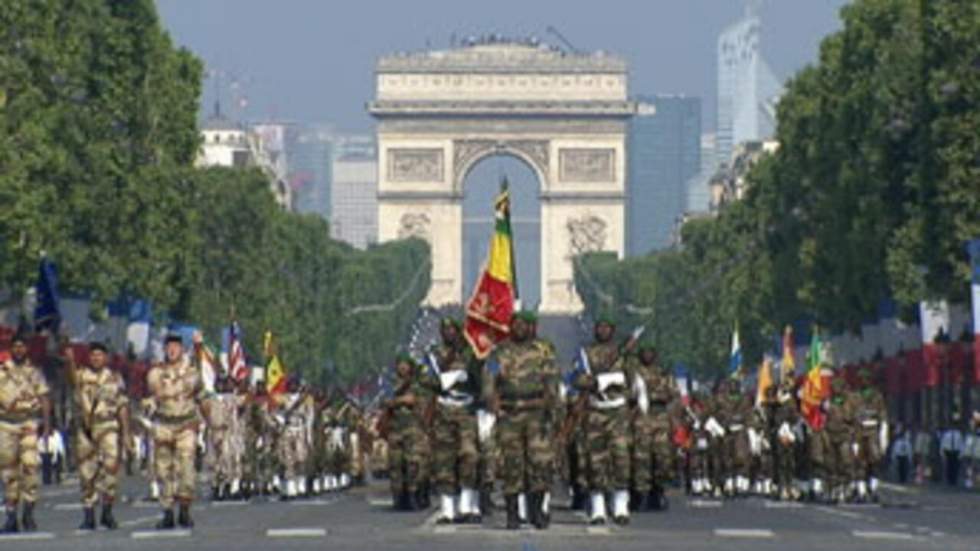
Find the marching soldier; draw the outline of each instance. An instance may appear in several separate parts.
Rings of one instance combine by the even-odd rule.
[[[587,477],[591,503],[590,524],[602,524],[606,522],[606,510],[605,495],[610,492],[613,496],[613,519],[617,524],[624,525],[629,523],[629,503],[628,494],[630,470],[629,435],[628,382],[633,380],[622,354],[630,352],[635,340],[630,339],[622,351],[614,340],[615,326],[610,318],[602,317],[595,323],[595,343],[583,350],[583,364],[574,381],[577,390],[588,394],[588,407],[585,419],[586,440],[589,469]]]
[[[824,427],[820,430],[813,431],[811,441],[811,459],[815,477],[813,488],[819,500],[824,480],[828,485],[829,501],[836,503],[842,501],[845,497],[846,487],[852,478],[854,455],[852,446],[854,434],[855,415],[853,401],[849,399],[844,378],[836,374],[831,381],[831,397],[822,404],[826,417]]]
[[[163,511],[163,518],[157,525],[157,529],[173,529],[175,525],[173,507],[176,502],[179,506],[178,525],[187,528],[193,527],[190,511],[194,496],[196,479],[195,456],[201,417],[198,412],[203,412],[205,420],[209,417],[209,406],[198,368],[185,356],[181,335],[171,333],[165,340],[165,362],[154,365],[147,374],[147,385],[155,406],[154,410],[152,434],[154,447],[154,471],[161,488],[159,501]],[[198,332],[194,336],[195,343],[200,342],[202,336]]]
[[[100,342],[91,342],[89,346],[89,364],[78,368],[72,348],[66,350],[66,370],[68,381],[73,390],[73,402],[75,409],[75,451],[81,489],[84,518],[79,530],[92,530],[96,529],[94,508],[101,496],[102,506],[100,524],[109,529],[117,529],[112,509],[116,497],[121,443],[133,454],[133,444],[129,427],[128,403],[121,376],[108,368],[107,363],[108,358],[106,346]]]
[[[305,393],[301,391],[299,380],[292,377],[287,384],[287,391],[280,397],[279,410],[275,416],[279,425],[278,456],[282,467],[285,489],[281,496],[283,500],[292,499],[305,492],[306,483],[304,466],[309,453],[307,434],[307,423],[312,421],[305,399]]]
[[[752,413],[752,405],[742,393],[739,381],[734,379],[728,379],[723,384],[716,398],[714,418],[722,427],[720,455],[724,484],[724,493],[730,497],[745,495],[749,490],[750,444],[748,426]]]
[[[272,462],[270,450],[274,448],[272,444],[272,423],[268,409],[268,396],[266,392],[264,382],[258,381],[247,397],[244,409],[244,428],[245,454],[243,466],[243,476],[246,481],[245,497],[267,495],[271,481],[271,466]]]
[[[856,425],[858,440],[858,453],[856,469],[857,497],[862,501],[869,497],[876,502],[879,498],[878,492],[879,482],[879,467],[888,443],[888,435],[887,406],[881,392],[874,387],[872,370],[863,367],[858,373],[858,389],[856,397]]]
[[[674,449],[671,440],[671,429],[674,424],[669,408],[679,397],[676,382],[672,376],[658,365],[658,356],[654,347],[649,343],[639,346],[638,355],[632,360],[638,396],[638,410],[633,420],[633,432],[634,436],[633,457],[634,488],[639,498],[638,509],[644,511],[660,510],[666,508],[666,499],[664,495],[664,483],[673,477],[674,465],[673,457]]]
[[[242,465],[241,458],[244,448],[239,419],[239,408],[243,399],[232,390],[232,381],[222,376],[216,383],[218,393],[211,404],[208,431],[208,448],[212,481],[212,499],[216,501],[230,499],[239,495]]]
[[[382,437],[388,441],[388,473],[394,506],[395,510],[410,511],[418,509],[419,476],[425,437],[422,428],[422,409],[426,405],[418,391],[419,386],[417,378],[415,362],[408,355],[400,355],[396,361],[396,371],[397,381],[391,397],[384,405],[383,417],[379,423]]]
[[[49,398],[49,388],[40,370],[28,360],[25,336],[17,334],[11,341],[11,359],[3,363],[0,369],[0,477],[4,485],[6,520],[1,533],[15,533],[19,531],[17,516],[18,506],[23,503],[22,528],[29,532],[38,529],[33,514],[38,495],[39,478],[38,471],[40,461],[38,446],[38,428],[45,437],[51,433],[51,406]]]
[[[442,343],[434,347],[429,354],[430,365],[437,373],[436,390],[438,394],[433,433],[434,462],[433,473],[437,491],[440,495],[441,512],[437,521],[440,525],[457,521],[477,523],[483,521],[479,510],[478,471],[477,422],[475,412],[475,401],[480,395],[480,366],[468,344],[462,337],[459,323],[451,318],[444,318],[440,324]]]
[[[519,529],[518,495],[524,492],[527,496],[528,519],[538,529],[547,528],[549,522],[547,496],[552,484],[554,458],[551,439],[553,435],[552,418],[557,380],[551,352],[531,338],[532,315],[522,311],[513,317],[510,330],[510,339],[499,345],[488,363],[492,375],[488,395],[492,397],[493,409],[497,412],[500,448],[503,456],[503,488],[506,505],[508,529]]]

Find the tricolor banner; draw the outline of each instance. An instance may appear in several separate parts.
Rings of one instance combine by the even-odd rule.
[[[973,380],[980,383],[980,238],[969,241],[968,250],[971,262],[971,274],[972,322],[974,337],[974,343],[973,347],[974,351]]]
[[[495,226],[485,266],[478,283],[467,305],[464,333],[476,356],[481,359],[486,358],[497,343],[507,337],[516,299],[516,292],[513,243],[510,218],[510,199],[506,179],[501,183],[501,191],[495,200]]]

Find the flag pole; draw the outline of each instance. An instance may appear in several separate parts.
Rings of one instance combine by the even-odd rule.
[[[505,214],[505,219],[508,231],[510,235],[510,259],[513,278],[514,302],[517,303],[520,298],[516,262],[515,245],[516,237],[511,222],[511,204],[509,192],[509,183],[506,176],[502,176],[500,188],[502,193],[508,193],[507,198],[507,202]]]

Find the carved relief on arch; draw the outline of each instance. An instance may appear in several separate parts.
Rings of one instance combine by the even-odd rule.
[[[542,176],[547,175],[549,170],[549,145],[547,140],[507,140],[501,141],[489,139],[465,139],[453,141],[453,161],[454,181],[457,189],[461,188],[465,175],[473,165],[482,158],[495,153],[511,154],[531,164],[536,173]],[[544,186],[545,182],[539,183]]]
[[[569,256],[574,256],[586,253],[604,251],[608,237],[607,232],[608,223],[602,218],[589,212],[579,217],[567,219],[566,228],[568,232],[568,238]]]
[[[423,213],[406,213],[401,216],[398,231],[398,239],[404,239],[414,237],[422,239],[431,243],[431,220],[427,214]]]

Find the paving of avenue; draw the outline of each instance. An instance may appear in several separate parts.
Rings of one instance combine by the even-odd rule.
[[[72,479],[61,486],[44,488],[38,514],[40,532],[0,537],[0,550],[121,549],[235,549],[241,551],[252,549],[506,550],[539,551],[564,549],[671,550],[721,548],[731,551],[742,549],[924,549],[963,550],[980,548],[980,528],[976,521],[980,498],[974,494],[929,488],[887,486],[882,504],[829,507],[812,504],[774,502],[753,498],[731,501],[693,499],[671,491],[671,510],[661,513],[634,514],[630,526],[589,527],[582,513],[571,512],[561,500],[555,504],[551,529],[505,531],[501,512],[485,519],[483,525],[436,526],[434,511],[411,513],[392,512],[386,485],[379,483],[309,500],[255,503],[200,501],[195,508],[196,527],[191,531],[154,531],[153,526],[159,517],[157,504],[136,499],[146,488],[134,477],[123,485],[124,502],[118,506],[119,530],[80,533],[75,530],[80,518],[76,484]]]

